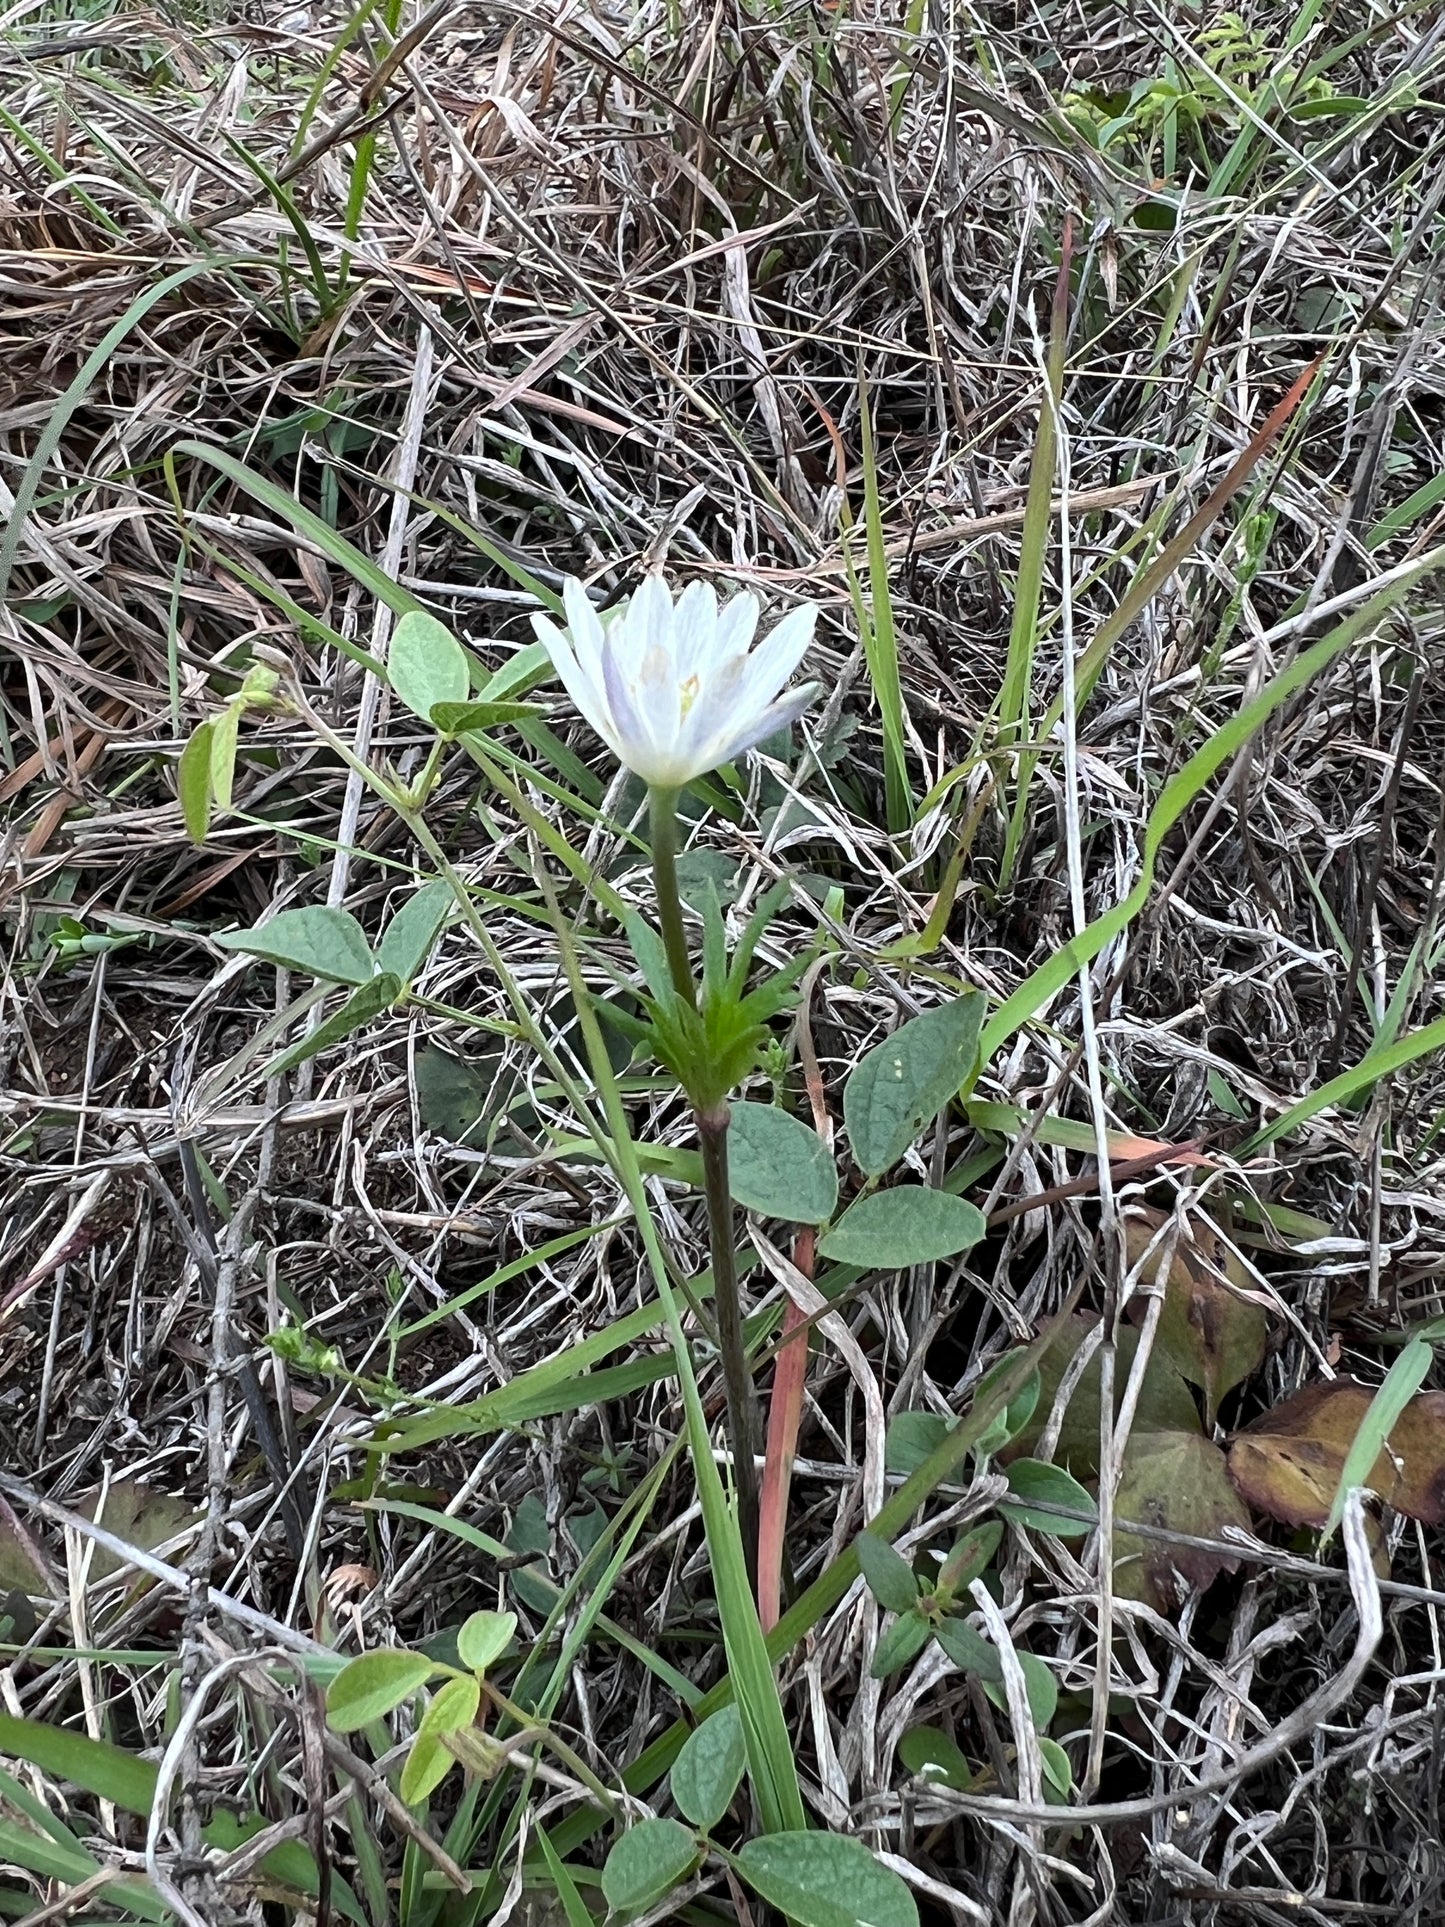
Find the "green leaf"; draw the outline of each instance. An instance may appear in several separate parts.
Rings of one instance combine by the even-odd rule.
[[[1099,1472],[1101,1372],[1099,1354],[1096,1349],[1069,1398],[1053,1457],[1080,1479],[1096,1478]],[[1156,1348],[1150,1358],[1136,1408],[1131,1438],[1155,1431],[1201,1431],[1199,1416],[1188,1387],[1169,1358]],[[1043,1433],[1062,1382],[1079,1349],[1099,1323],[1097,1314],[1074,1314],[1064,1321],[1040,1361],[1041,1392],[1035,1413],[1012,1440],[1010,1450],[1019,1455],[1028,1454]],[[1138,1346],[1139,1332],[1131,1325],[1122,1325],[1117,1333],[1113,1399],[1116,1414],[1120,1408]]]
[[[335,1013],[269,1063],[264,1074],[268,1077],[280,1075],[337,1043],[393,1005],[401,994],[402,986],[397,976],[388,972],[370,980],[351,995]]]
[[[508,723],[519,722],[546,713],[539,705],[523,702],[482,700],[474,702],[441,701],[434,704],[429,718],[444,735],[454,736],[473,731],[485,731]]]
[[[739,866],[736,858],[721,851],[703,846],[686,850],[677,859],[675,868],[679,895],[688,907],[701,916],[709,900],[725,907],[737,898],[739,887]]]
[[[687,1819],[706,1831],[717,1825],[727,1811],[746,1768],[746,1744],[738,1707],[729,1704],[711,1715],[688,1736],[671,1770],[671,1788],[674,1800]]]
[[[1115,1501],[1116,1521],[1136,1522],[1193,1538],[1227,1541],[1230,1531],[1249,1532],[1250,1519],[1220,1447],[1193,1430],[1175,1433],[1163,1430],[1140,1431],[1136,1425],[1126,1446]],[[1226,1554],[1167,1540],[1137,1538],[1116,1525],[1113,1543],[1115,1593],[1120,1597],[1146,1600],[1162,1613],[1172,1613],[1190,1589],[1206,1590],[1222,1572],[1237,1570],[1239,1561]]]
[[[958,999],[906,1022],[887,1040],[866,1054],[850,1076],[844,1090],[844,1117],[854,1158],[865,1173],[875,1178],[889,1169],[940,1110],[958,1093],[974,1068],[984,1009],[983,994],[970,991]]]
[[[955,1544],[940,1568],[937,1584],[940,1591],[944,1590],[956,1596],[965,1593],[975,1579],[981,1576],[994,1556],[1002,1539],[1003,1527],[997,1520],[989,1520],[974,1528]]]
[[[154,1800],[158,1768],[153,1762],[139,1759],[123,1748],[91,1738],[79,1732],[45,1722],[0,1714],[0,1753],[38,1767],[53,1778],[81,1788],[132,1814],[149,1816]]]
[[[947,1655],[961,1670],[975,1674],[986,1683],[1003,1681],[1002,1665],[997,1649],[962,1618],[946,1617],[935,1625],[934,1632],[939,1644]]]
[[[333,1729],[341,1733],[357,1730],[381,1718],[417,1692],[434,1670],[432,1661],[424,1655],[402,1649],[378,1649],[351,1660],[331,1683],[326,1696],[327,1718]]]
[[[476,1066],[430,1044],[417,1054],[414,1065],[414,1078],[419,1114],[425,1127],[456,1143],[476,1144],[479,1136],[478,1128],[489,1116],[489,1105],[497,1086],[500,1058],[484,1059],[488,1077]]]
[[[830,1149],[818,1134],[775,1105],[736,1100],[731,1104],[728,1140],[729,1175],[732,1197],[738,1204],[761,1215],[807,1224],[827,1222],[836,1207],[838,1192],[836,1170]]]
[[[1038,1742],[1043,1770],[1046,1779],[1060,1795],[1067,1797],[1073,1785],[1071,1764],[1067,1754],[1058,1743],[1046,1737],[1041,1737]]]
[[[748,1840],[737,1855],[736,1868],[759,1895],[801,1927],[918,1927],[918,1911],[910,1890],[898,1875],[880,1864],[861,1841],[849,1835],[810,1831],[772,1833]]]
[[[937,1414],[921,1411],[909,1411],[897,1414],[888,1424],[885,1442],[885,1469],[892,1474],[908,1477],[937,1449],[952,1428],[947,1420]]]
[[[1017,1656],[1024,1679],[1031,1717],[1037,1731],[1044,1732],[1051,1722],[1057,1709],[1058,1693],[1057,1683],[1050,1669],[1032,1653],[1018,1651]],[[1002,1682],[984,1679],[983,1684],[985,1693],[1002,1711],[1007,1709],[1007,1698]]]
[[[865,1270],[897,1270],[950,1257],[978,1243],[986,1233],[986,1221],[975,1206],[950,1194],[910,1183],[858,1198],[818,1243],[818,1254],[833,1261],[856,1265]]]
[[[466,654],[457,640],[441,622],[425,612],[411,611],[401,617],[392,636],[387,663],[387,679],[402,702],[424,721],[432,722],[432,708],[439,704],[464,704],[470,685]]]
[[[1063,1539],[1087,1536],[1097,1519],[1097,1504],[1087,1490],[1062,1467],[1028,1458],[1012,1461],[1007,1470],[1010,1492],[1025,1504],[1001,1500],[997,1508],[1003,1516],[1016,1524],[1042,1531]],[[1070,1520],[1047,1512],[1035,1511],[1028,1501],[1068,1507],[1089,1515],[1085,1521]]]
[[[919,1612],[911,1611],[898,1616],[878,1641],[870,1671],[871,1678],[880,1679],[886,1678],[911,1662],[928,1643],[932,1635],[932,1624]]]
[[[918,1581],[908,1562],[886,1540],[866,1530],[859,1533],[855,1545],[860,1571],[871,1592],[885,1609],[900,1614],[909,1612],[916,1606],[919,1595]]]
[[[979,1456],[997,1454],[1015,1440],[1032,1419],[1038,1405],[1042,1383],[1039,1372],[1035,1372],[980,1438],[975,1449]],[[980,1379],[974,1395],[976,1401],[987,1399],[994,1382],[1013,1369],[1019,1355],[1016,1350],[1007,1354]]]
[[[504,1652],[516,1629],[517,1615],[510,1612],[479,1611],[470,1615],[459,1631],[457,1645],[461,1665],[478,1673],[485,1672]]]
[[[246,952],[282,967],[296,969],[323,980],[359,985],[369,982],[376,974],[375,960],[359,923],[346,911],[324,906],[312,906],[278,912],[259,926],[215,936],[214,941],[223,948]]]
[[[971,1787],[974,1775],[970,1763],[952,1738],[938,1728],[925,1726],[910,1729],[898,1744],[899,1757],[909,1772],[929,1782],[964,1792]]]
[[[673,1819],[651,1817],[631,1827],[613,1844],[601,1872],[601,1888],[611,1910],[633,1914],[654,1904],[685,1878],[701,1856],[694,1833]]]
[[[445,1737],[473,1725],[480,1701],[480,1684],[474,1673],[446,1680],[431,1700],[420,1724],[400,1777],[399,1792],[404,1803],[413,1807],[428,1797],[457,1761],[444,1744]]]
[[[453,893],[448,883],[438,880],[424,885],[395,913],[382,936],[377,953],[377,963],[381,971],[393,974],[404,985],[411,982],[423,965],[453,906]]]
[[[241,701],[232,701],[213,722],[210,740],[209,781],[216,805],[221,811],[229,811],[232,801],[234,770],[242,708]]]
[[[198,844],[204,841],[210,824],[212,804],[211,777],[211,745],[215,726],[212,720],[200,724],[188,740],[179,758],[177,776],[179,799],[187,835]]]

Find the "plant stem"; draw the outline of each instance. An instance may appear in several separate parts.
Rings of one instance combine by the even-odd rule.
[[[675,988],[695,1009],[696,993],[691,970],[676,870],[678,839],[677,807],[679,791],[654,788],[649,790],[650,828],[656,895],[664,945]]]
[[[713,1110],[695,1111],[704,1171],[704,1187],[708,1210],[715,1304],[741,1535],[750,1583],[756,1595],[759,1534],[759,1503],[756,1470],[756,1442],[759,1435],[756,1392],[746,1355],[733,1232],[733,1213],[729,1179],[727,1140],[729,1114],[726,1101]]]

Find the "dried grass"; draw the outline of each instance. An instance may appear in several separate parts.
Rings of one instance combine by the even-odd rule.
[[[14,548],[3,652],[6,836],[0,1431],[7,1463],[60,1507],[111,1476],[206,1501],[187,1564],[106,1622],[106,1644],[183,1651],[189,1682],[243,1643],[246,1626],[187,1591],[199,1578],[248,1608],[264,1636],[421,1640],[495,1597],[496,1575],[457,1539],[336,1494],[365,1471],[370,1411],[257,1348],[290,1311],[364,1379],[391,1372],[412,1401],[473,1400],[635,1306],[639,1257],[624,1226],[578,1245],[388,1353],[386,1334],[547,1240],[619,1211],[607,1177],[539,1150],[565,1115],[520,1050],[501,1050],[537,1153],[460,1150],[422,1128],[411,1072],[427,1043],[471,1047],[442,1005],[497,1026],[508,1012],[464,931],[447,936],[412,1007],[277,1090],[247,1058],[267,974],[222,954],[206,932],[331,893],[373,928],[409,885],[415,852],[295,725],[249,725],[235,809],[193,848],[175,800],[174,756],[258,641],[286,651],[317,710],[360,751],[415,768],[423,736],[354,665],[277,612],[275,594],[364,647],[384,647],[390,619],[311,542],[197,461],[161,466],[182,437],[228,447],[322,515],[494,662],[527,638],[528,597],[437,511],[446,509],[547,582],[583,570],[621,594],[649,557],[823,603],[817,663],[832,696],[808,738],[818,768],[790,824],[761,770],[742,821],[701,832],[741,864],[745,899],[790,861],[846,882],[846,941],[860,963],[925,924],[936,868],[964,817],[940,805],[897,861],[881,829],[881,748],[841,571],[839,488],[859,501],[858,372],[874,398],[917,791],[974,758],[1001,678],[1056,243],[1072,212],[1084,254],[1065,394],[1077,632],[1084,636],[1122,591],[1117,557],[1171,492],[1199,500],[1307,359],[1329,347],[1329,374],[1249,512],[1277,518],[1257,573],[1242,512],[1113,652],[1080,730],[1078,832],[1048,756],[1015,887],[991,891],[1004,822],[984,801],[964,885],[932,967],[823,981],[810,1014],[826,1088],[939,974],[1005,993],[1071,932],[1070,836],[1091,915],[1131,887],[1147,803],[1184,754],[1311,633],[1260,643],[1273,623],[1367,583],[1427,544],[1435,509],[1391,533],[1383,518],[1445,468],[1439,294],[1440,23],[1420,8],[1322,22],[1312,47],[1361,28],[1333,80],[1388,112],[1271,127],[1247,194],[1191,197],[1172,235],[1137,227],[1141,170],[1098,155],[1059,113],[1063,95],[1189,65],[1190,19],[1163,8],[950,13],[916,37],[890,11],[787,5],[749,15],[587,1],[540,13],[503,2],[407,17],[403,39],[319,5],[218,19],[11,10],[0,94],[0,499],[7,511],[86,356],[100,364],[64,416]],[[1069,1834],[919,1789],[895,1754],[917,1719],[969,1731],[1007,1796],[1029,1771],[1006,1721],[935,1653],[885,1691],[866,1677],[876,1622],[854,1592],[782,1671],[814,1808],[915,1868],[935,1918],[1014,1921],[1439,1920],[1439,1625],[1432,1536],[1396,1522],[1383,1645],[1346,1702],[1227,1795],[1184,1799],[1342,1669],[1359,1625],[1344,1591],[1279,1551],[1170,1622],[1115,1601],[1104,1800],[1148,1802],[1129,1824]],[[985,1095],[1089,1118],[1091,1071],[1118,1128],[1231,1147],[1219,1082],[1265,1123],[1364,1050],[1402,982],[1402,1029],[1436,1017],[1442,790],[1439,606],[1422,595],[1284,715],[1177,843],[1147,915],[1092,971],[1097,1043],[1082,1057],[1077,993],[991,1067]],[[1427,1061],[1249,1163],[1246,1184],[1329,1228],[1305,1254],[1250,1247],[1282,1334],[1257,1402],[1341,1361],[1371,1371],[1380,1329],[1440,1311],[1444,1080]],[[864,1368],[888,1407],[957,1410],[982,1367],[1101,1264],[1095,1201],[1073,1194],[1019,1216],[947,1276],[874,1281],[845,1308]],[[635,1480],[679,1434],[673,1388],[666,1379],[627,1398],[409,1456],[403,1478],[451,1515],[501,1539],[528,1494],[541,1496],[561,1579],[581,1551],[561,1527],[600,1462]],[[705,1548],[679,1461],[604,1610],[705,1685],[714,1675]],[[540,1009],[559,1002],[524,830],[456,764],[431,819],[487,899],[490,934]],[[789,1542],[802,1581],[859,1528],[866,1386],[826,1347],[814,1362]],[[217,1684],[185,1765],[216,1801],[261,1780],[272,1818],[306,1820],[301,1728],[250,1669]],[[1095,1578],[1063,1543],[1032,1535],[1009,1555],[1001,1612],[1089,1717],[1100,1631]],[[599,1773],[619,1770],[678,1710],[654,1676],[603,1638],[574,1669],[558,1722]],[[162,1669],[36,1661],[0,1674],[10,1710],[105,1715],[128,1743],[164,1747]],[[608,814],[564,829],[627,895],[643,891],[627,811],[585,730],[568,726]],[[156,1864],[207,1921],[259,1906],[240,1884],[187,1884],[193,1822],[178,1812]],[[993,1204],[1066,1185],[1089,1167],[1055,1146],[1023,1143]],[[701,1261],[695,1199],[656,1182],[656,1207],[681,1262]],[[1220,1182],[1179,1168],[1123,1189],[1212,1207]],[[685,1145],[686,1116],[663,1096],[637,1119],[644,1139]],[[267,1448],[228,1354],[241,1349],[276,1435]],[[376,137],[375,166],[347,241],[358,139]],[[81,1537],[71,1532],[70,1631],[84,1643]],[[61,915],[103,942],[69,961],[51,939]],[[937,1504],[928,1536],[984,1505],[988,1490]],[[924,1150],[935,1171],[967,1148],[961,1126]],[[135,302],[189,272],[101,353]],[[290,1465],[296,1554],[270,1454]],[[1050,694],[1061,671],[1057,626],[1038,658]],[[1261,7],[1246,16],[1273,43],[1290,23]]]

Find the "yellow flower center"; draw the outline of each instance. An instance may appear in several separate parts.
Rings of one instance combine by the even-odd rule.
[[[695,702],[700,690],[700,681],[697,674],[693,674],[679,687],[680,709],[681,719],[686,720]]]

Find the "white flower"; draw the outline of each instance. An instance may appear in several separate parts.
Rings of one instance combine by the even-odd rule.
[[[752,594],[737,594],[720,612],[713,588],[695,581],[675,604],[663,580],[650,575],[622,610],[603,619],[595,612],[580,581],[564,582],[565,631],[543,616],[532,616],[534,628],[575,705],[621,762],[652,787],[671,791],[737,757],[797,719],[816,695],[816,683],[783,691],[811,643],[817,610],[807,604],[792,611],[753,649],[760,604]]]

